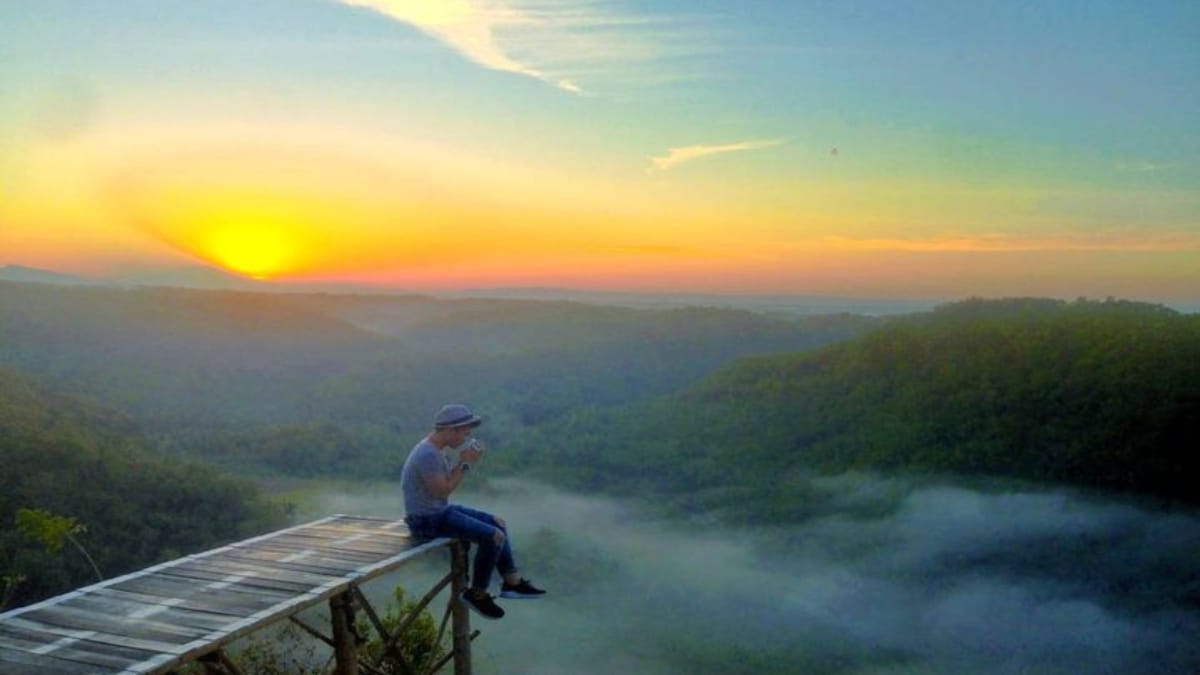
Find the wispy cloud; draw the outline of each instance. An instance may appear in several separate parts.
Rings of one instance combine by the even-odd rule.
[[[670,148],[665,156],[651,158],[651,166],[647,172],[660,171],[665,171],[681,164],[718,154],[756,150],[779,145],[786,141],[783,139],[769,139],[765,140],[751,140],[719,145],[698,145],[682,147]]]
[[[394,20],[412,25],[483,67],[530,77],[575,94],[585,93],[579,78],[610,80],[613,71],[635,64],[642,64],[684,52],[685,36],[691,29],[680,23],[654,17],[621,15],[603,8],[596,2],[573,0],[332,0],[348,6],[370,9]],[[679,77],[665,73],[664,78]]]

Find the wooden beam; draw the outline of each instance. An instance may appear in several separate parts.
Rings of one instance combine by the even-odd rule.
[[[333,636],[337,675],[357,675],[358,671],[356,643],[356,639],[353,628],[354,622],[353,594],[348,591],[343,591],[333,596],[330,600],[331,622],[333,630]]]
[[[456,574],[452,571],[440,581],[415,605],[411,611],[401,622],[398,626],[392,638],[394,640],[401,634],[419,617],[420,613],[433,599],[440,591],[453,581]]]
[[[316,629],[310,626],[294,615],[287,618],[310,635],[318,639],[331,647],[335,646],[334,640],[326,636]]]
[[[431,675],[439,671],[455,656],[455,652],[451,650],[451,652],[442,657],[438,662],[434,664],[428,673]],[[480,630],[474,630],[468,638],[472,641],[480,635]]]
[[[471,633],[469,611],[459,599],[466,588],[467,568],[467,548],[461,541],[456,541],[450,546],[453,583],[451,584],[452,626],[454,669],[455,675],[471,675],[472,669],[470,644],[471,640]]]

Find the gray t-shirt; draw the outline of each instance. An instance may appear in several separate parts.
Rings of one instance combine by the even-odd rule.
[[[448,499],[436,497],[429,493],[426,480],[428,476],[445,476],[448,480],[451,466],[447,456],[426,438],[413,447],[403,467],[401,478],[401,485],[403,490],[406,515],[427,515],[438,514],[448,506]]]

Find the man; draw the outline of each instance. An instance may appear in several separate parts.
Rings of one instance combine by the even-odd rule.
[[[466,444],[474,429],[483,423],[466,405],[450,404],[442,407],[435,416],[433,431],[412,449],[403,467],[401,482],[405,500],[406,522],[414,535],[425,538],[448,537],[470,541],[477,545],[470,586],[460,599],[486,619],[499,619],[505,615],[488,592],[493,570],[502,575],[501,597],[520,599],[537,598],[546,593],[521,576],[515,564],[504,521],[488,513],[448,502],[448,498],[462,483],[471,466],[480,460],[485,447],[478,441]],[[458,449],[457,463],[449,460],[450,449]]]

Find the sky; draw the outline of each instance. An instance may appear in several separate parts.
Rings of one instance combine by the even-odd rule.
[[[909,298],[1033,295],[1195,302],[1200,296],[1200,9],[1196,2],[850,1],[576,0],[0,0],[0,262],[110,279],[203,264],[273,283],[341,282],[413,290],[535,286],[595,290]]]

